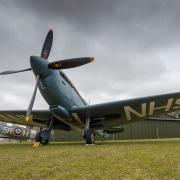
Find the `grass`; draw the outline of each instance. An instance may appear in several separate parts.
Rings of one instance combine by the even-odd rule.
[[[179,138],[174,140],[153,140],[133,141],[101,142],[94,146],[85,146],[81,143],[58,143],[52,144],[35,149],[33,149],[31,144],[0,144],[0,179],[108,179],[163,179],[180,179],[180,142]]]

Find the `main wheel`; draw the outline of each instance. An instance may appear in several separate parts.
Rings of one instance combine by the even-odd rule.
[[[41,131],[36,134],[35,141],[38,142],[39,142],[43,145],[47,145],[49,141],[49,131],[45,130],[44,130],[42,131]]]
[[[83,137],[86,141],[86,144],[95,144],[95,136],[92,130],[93,129],[87,129],[89,130],[85,130],[84,133]]]

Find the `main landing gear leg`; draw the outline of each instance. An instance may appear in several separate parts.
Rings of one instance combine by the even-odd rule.
[[[53,122],[53,116],[52,118],[48,128],[44,130],[39,131],[36,135],[35,139],[35,143],[34,143],[33,147],[38,147],[41,145],[39,144],[46,145],[47,145],[49,141],[50,137],[50,134]]]
[[[90,118],[87,118],[86,120],[85,129],[83,131],[83,138],[85,139],[86,143],[86,145],[95,144],[95,136],[93,131],[90,127]]]

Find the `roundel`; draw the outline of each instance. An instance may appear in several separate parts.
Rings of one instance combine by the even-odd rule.
[[[22,134],[22,129],[20,128],[15,128],[14,131],[14,135],[17,136],[21,136]]]

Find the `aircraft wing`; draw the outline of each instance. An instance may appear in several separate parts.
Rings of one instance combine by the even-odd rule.
[[[11,123],[13,123],[23,125],[34,126],[45,127],[46,123],[45,122],[50,119],[50,118],[52,114],[50,111],[51,110],[36,110],[32,111],[33,119],[33,120],[27,123],[26,124],[25,118],[27,110],[0,110],[0,121]]]
[[[158,115],[165,114],[167,114],[171,112],[179,111],[180,109],[180,92],[177,93],[175,93],[160,95],[145,97],[126,100],[107,103],[91,105],[84,107],[73,107],[71,111],[72,115],[78,119],[79,119],[83,121],[88,115],[91,119],[93,121],[100,119],[108,120],[109,119],[116,119],[122,123],[122,124],[136,120],[145,119]]]

